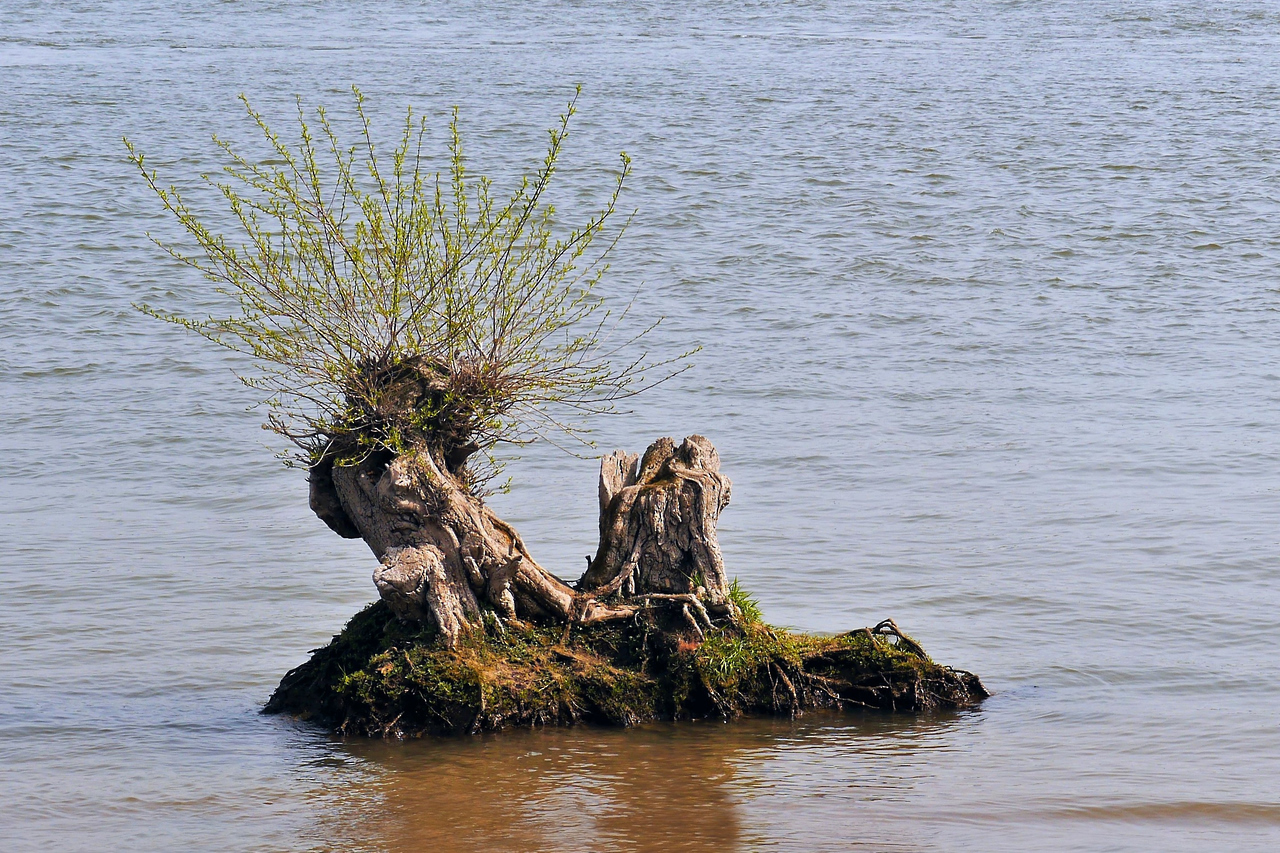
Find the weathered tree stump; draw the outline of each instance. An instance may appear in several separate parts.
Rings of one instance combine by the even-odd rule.
[[[619,593],[624,597],[651,595],[692,595],[714,613],[729,612],[729,583],[717,542],[716,527],[721,512],[730,501],[731,481],[719,471],[719,455],[708,439],[694,434],[677,447],[672,439],[663,437],[648,448],[642,457],[618,451],[602,459],[600,479],[600,544],[577,588],[599,598]]]

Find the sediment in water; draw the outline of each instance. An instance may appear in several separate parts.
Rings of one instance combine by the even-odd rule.
[[[485,631],[472,631],[451,649],[431,630],[398,621],[382,601],[360,611],[334,640],[285,676],[264,709],[265,713],[288,713],[320,723],[341,734],[384,737],[479,732],[518,726],[600,723],[625,726],[656,719],[734,718],[746,714],[795,715],[809,708],[862,708],[906,712],[954,709],[974,705],[988,695],[976,675],[937,664],[892,622],[835,636],[803,635],[759,623],[727,623],[710,629],[697,643],[655,614],[627,622],[575,627],[572,631],[487,619]]]

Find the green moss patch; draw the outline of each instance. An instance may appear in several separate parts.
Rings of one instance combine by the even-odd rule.
[[[564,629],[488,622],[487,629],[469,634],[455,649],[447,649],[432,632],[398,622],[380,601],[359,612],[330,644],[314,652],[310,660],[286,675],[264,709],[268,713],[288,713],[319,722],[342,734],[384,736],[475,732],[512,726],[565,725],[587,722],[627,726],[653,719],[733,718],[745,714],[797,714],[810,707],[867,708],[907,712],[952,709],[975,704],[988,695],[975,675],[935,664],[913,641],[860,631],[832,637],[792,633],[757,622],[713,628],[700,640],[662,623],[659,617],[575,629],[566,636]]]

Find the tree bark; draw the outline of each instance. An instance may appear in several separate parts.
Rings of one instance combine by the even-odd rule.
[[[707,624],[706,606],[717,612],[729,612],[728,586],[715,537],[715,523],[729,496],[729,480],[718,472],[718,454],[707,439],[693,435],[677,448],[671,439],[659,439],[640,460],[619,452],[604,458],[601,474],[601,540],[597,555],[576,591],[534,561],[518,533],[465,487],[458,460],[438,459],[426,450],[398,455],[372,453],[356,464],[336,465],[329,453],[309,471],[312,511],[340,536],[364,539],[380,563],[372,577],[380,595],[399,619],[433,624],[452,648],[465,631],[482,624],[482,608],[487,605],[501,618],[586,624],[631,616],[644,608],[667,604],[683,608],[694,630],[700,634],[699,619]]]

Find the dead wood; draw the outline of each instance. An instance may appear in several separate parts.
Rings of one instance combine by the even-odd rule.
[[[621,452],[605,457],[600,471],[601,541],[597,556],[576,590],[536,562],[517,532],[468,488],[465,467],[457,462],[471,450],[470,446],[435,453],[426,448],[398,455],[382,452],[340,464],[337,449],[324,453],[309,473],[312,511],[341,536],[364,539],[379,562],[373,581],[392,612],[402,620],[435,626],[451,647],[467,629],[481,626],[486,608],[500,619],[587,625],[628,618],[645,609],[670,606],[685,613],[690,632],[700,638],[712,622],[708,613],[729,614],[728,584],[715,535],[715,524],[729,497],[729,479],[720,474],[718,454],[707,439],[693,435],[677,447],[670,438],[653,443],[642,459]]]
[[[694,434],[677,447],[671,438],[658,439],[641,457],[618,451],[602,459],[599,487],[601,510],[599,549],[578,584],[578,589],[600,600],[618,593],[625,597],[650,594],[674,594],[690,596],[717,614],[730,613],[729,584],[716,536],[716,526],[721,512],[730,501],[731,485],[729,478],[721,473],[718,453],[707,438]]]

